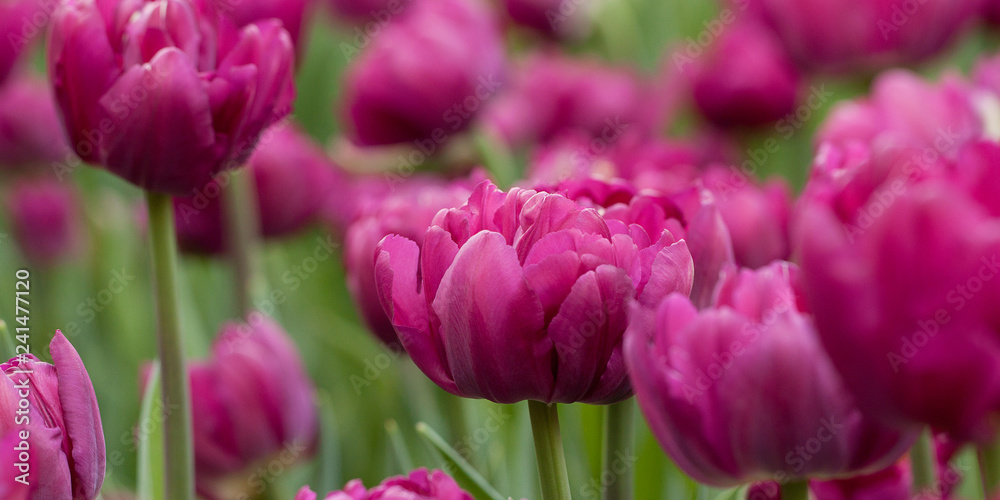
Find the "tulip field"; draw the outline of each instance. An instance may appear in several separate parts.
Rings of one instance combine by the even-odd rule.
[[[1000,0],[0,0],[0,362],[0,500],[998,500],[1000,486]]]

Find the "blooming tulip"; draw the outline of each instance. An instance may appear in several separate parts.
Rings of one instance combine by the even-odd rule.
[[[5,458],[6,470],[0,477],[0,492],[5,492],[4,499],[69,499],[92,500],[98,497],[105,476],[106,454],[101,418],[93,386],[81,358],[63,334],[57,331],[49,346],[54,364],[43,363],[32,355],[20,354],[0,366],[5,376],[0,386],[3,414],[0,420],[0,458]],[[29,464],[25,469],[15,466],[19,463]],[[14,456],[9,450],[20,450]],[[27,408],[27,414],[17,408]],[[15,467],[18,472],[10,476]]]
[[[356,144],[368,146],[413,142],[422,149],[433,151],[448,138],[468,128],[479,111],[503,84],[504,56],[500,35],[491,14],[476,0],[417,0],[383,28],[346,71],[344,106],[349,135]]]
[[[698,481],[714,485],[731,485],[770,478],[780,482],[818,476],[835,476],[880,470],[895,461],[912,443],[914,434],[890,429],[862,415],[824,353],[807,313],[803,311],[796,269],[787,263],[776,263],[760,270],[729,273],[717,288],[713,306],[699,312],[687,297],[674,293],[656,304],[633,306],[624,352],[640,406],[659,442],[682,470]]]
[[[120,1],[104,0],[70,0],[62,4],[53,17],[48,59],[49,73],[71,144],[82,160],[97,164],[147,190],[183,195],[206,184],[218,171],[239,166],[249,157],[261,132],[290,111],[294,96],[293,77],[294,53],[288,33],[274,20],[251,24],[236,32],[206,4],[196,0]]]
[[[503,403],[532,400],[550,403],[583,402],[601,404],[617,402],[632,395],[620,353],[621,338],[627,325],[626,302],[634,297],[647,304],[671,292],[690,293],[693,265],[685,241],[676,241],[670,232],[650,235],[640,226],[602,218],[596,209],[583,208],[563,196],[515,188],[505,194],[486,181],[476,187],[465,206],[438,212],[421,245],[401,236],[389,235],[378,245],[375,280],[385,310],[410,357],[435,383],[453,394]]]
[[[738,6],[747,8],[771,27],[783,42],[786,48],[803,67],[827,71],[840,71],[869,70],[919,61],[933,55],[942,49],[964,29],[978,12],[981,0],[804,0],[733,0]]]
[[[318,431],[315,391],[294,345],[278,324],[255,313],[250,317],[256,321],[252,325],[232,323],[225,325],[213,345],[211,360],[189,363],[194,421],[196,476],[199,493],[210,498],[235,498],[242,494],[260,494],[249,490],[255,484],[247,479],[253,474],[252,464],[273,459],[288,465],[306,458],[315,449]]]
[[[49,267],[66,260],[79,253],[83,245],[82,222],[79,218],[80,204],[72,186],[57,182],[53,179],[42,178],[37,180],[20,181],[10,188],[5,201],[5,207],[9,216],[12,234],[26,260],[37,267]]]
[[[329,493],[323,500],[394,500],[398,499],[417,500],[474,500],[470,494],[462,490],[452,478],[440,470],[429,471],[423,468],[412,471],[408,476],[399,476],[386,479],[378,486],[369,490],[358,480],[351,481],[340,491]],[[317,494],[307,486],[300,489],[294,500],[317,500]]]
[[[821,166],[807,188],[795,227],[809,297],[824,346],[848,386],[866,411],[900,427],[922,422],[962,440],[990,440],[994,434],[1000,398],[1000,345],[996,341],[998,325],[994,306],[1000,298],[1000,280],[993,279],[1000,270],[1000,208],[994,191],[1000,178],[1000,146],[985,141],[968,145],[956,161],[925,162],[902,152],[887,152],[838,167]]]

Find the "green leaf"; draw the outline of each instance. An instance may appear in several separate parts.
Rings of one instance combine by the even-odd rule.
[[[162,421],[162,413],[160,371],[158,362],[153,362],[142,403],[138,428],[138,464],[137,495],[139,500],[162,500],[165,491],[164,440]]]
[[[484,477],[453,448],[444,441],[440,435],[423,422],[418,422],[415,427],[419,435],[434,449],[442,455],[442,459],[453,474],[456,480],[464,484],[463,485],[474,498],[488,498],[492,500],[507,500],[493,486],[488,483]]]
[[[335,413],[331,396],[327,391],[321,390],[318,395],[320,409],[319,413],[321,417],[320,438],[320,445],[314,484],[316,491],[325,492],[337,490],[343,485],[342,477],[341,444],[336,422],[334,418]]]
[[[715,500],[741,500],[746,498],[747,491],[750,487],[745,485],[739,487],[724,491],[718,494],[715,498]]]

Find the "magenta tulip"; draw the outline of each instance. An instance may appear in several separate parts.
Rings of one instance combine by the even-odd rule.
[[[626,399],[632,394],[620,351],[622,335],[627,325],[627,302],[634,298],[648,304],[671,292],[690,293],[693,271],[691,256],[684,241],[676,241],[672,233],[649,234],[640,226],[602,218],[596,209],[583,208],[563,196],[515,188],[505,194],[487,181],[477,186],[465,206],[438,212],[421,245],[401,236],[387,236],[379,245],[376,263],[376,281],[382,304],[405,348],[418,367],[442,388],[457,395],[503,403],[532,400],[550,403],[584,402],[604,405]]]
[[[25,260],[35,266],[42,268],[51,267],[79,255],[84,246],[83,223],[80,217],[81,206],[76,193],[72,185],[58,182],[54,179],[40,178],[41,179],[19,181],[9,188],[4,205],[8,215],[12,234],[20,249]]]
[[[897,460],[913,441],[915,434],[895,431],[862,415],[821,346],[808,313],[803,310],[796,269],[787,263],[776,263],[760,270],[729,273],[716,290],[713,306],[700,311],[684,295],[674,294],[655,304],[632,306],[631,325],[625,339],[625,356],[641,409],[659,442],[680,468],[694,479],[712,485],[733,485],[756,480],[772,479],[780,482],[819,476],[839,476],[879,470]]]
[[[100,166],[147,190],[183,195],[205,185],[220,171],[240,166],[249,157],[261,132],[290,111],[294,97],[293,74],[294,58],[292,42],[280,23],[272,20],[249,25],[236,32],[201,0],[69,0],[61,5],[53,17],[48,59],[50,76],[72,147],[83,160]]]
[[[71,150],[64,139],[62,129],[52,96],[42,81],[26,74],[22,76],[15,76],[4,84],[0,84],[0,170],[14,169],[22,173],[45,171],[50,171],[53,162],[64,161]]]
[[[20,354],[0,366],[5,376],[0,387],[0,398],[3,415],[0,424],[1,457],[5,459],[6,469],[1,476],[0,492],[8,493],[2,498],[92,500],[97,498],[104,481],[106,460],[105,441],[95,392],[87,371],[77,352],[61,332],[57,331],[49,346],[54,364],[43,363],[31,354]],[[24,468],[16,464],[27,464]]]
[[[985,8],[983,13],[985,18],[990,22],[996,24],[1000,24],[1000,1],[996,0],[985,0],[986,4]]]
[[[502,4],[511,20],[519,24],[532,29],[548,37],[559,38],[579,38],[587,32],[589,22],[587,18],[588,0],[582,0],[564,4],[563,0],[503,0]]]
[[[397,15],[403,11],[407,4],[401,0],[327,0],[335,16],[359,24],[375,26],[382,26],[391,21]]]
[[[794,112],[799,92],[800,75],[784,49],[769,30],[753,21],[741,21],[726,30],[704,55],[690,60],[674,57],[674,62],[681,65],[681,70],[689,78],[695,104],[700,112],[712,123],[722,127],[759,126],[774,122]]]
[[[349,136],[356,144],[368,146],[411,142],[428,152],[435,150],[449,138],[469,127],[478,113],[504,83],[504,52],[495,19],[478,0],[416,0],[387,24],[348,68],[346,77],[344,107]]]
[[[43,30],[34,16],[38,11],[38,0],[0,0],[0,54],[0,83],[1,85],[13,69],[28,45]]]
[[[959,35],[979,11],[982,0],[731,0],[739,7],[746,7],[771,27],[800,65],[806,68],[827,71],[865,71],[920,61],[937,53]]]
[[[968,145],[958,160],[929,162],[911,151],[891,151],[847,163],[827,165],[839,156],[828,153],[808,184],[795,231],[818,331],[834,364],[866,411],[896,425],[928,424],[959,439],[987,441],[995,434],[1000,403],[1000,346],[995,305],[1000,298],[1000,280],[993,279],[1000,270],[1000,205],[995,194],[1000,176],[1000,146],[985,142]]]
[[[369,490],[364,486],[360,480],[354,480],[345,485],[344,489],[336,492],[331,492],[322,500],[474,500],[470,494],[462,490],[453,479],[439,469],[430,471],[422,468],[413,471],[407,476],[398,476],[387,479],[378,486]],[[295,500],[317,500],[317,494],[305,486],[296,495]]]
[[[283,26],[288,32],[294,44],[298,47],[303,24],[307,9],[309,5],[309,0],[212,0],[217,10],[232,20],[237,27],[242,27],[274,18],[280,20]]]
[[[296,347],[278,324],[254,312],[251,316],[252,324],[226,324],[212,346],[212,356],[209,360],[189,363],[194,421],[196,476],[199,493],[209,498],[236,498],[242,495],[259,495],[264,485],[250,480],[255,472],[254,465],[276,459],[286,466],[307,459],[315,449],[318,432],[318,419],[314,388],[304,368]]]

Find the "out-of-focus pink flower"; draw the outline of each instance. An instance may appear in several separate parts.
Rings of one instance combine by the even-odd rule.
[[[732,0],[739,7],[745,7],[771,27],[783,42],[786,48],[803,68],[827,71],[863,71],[916,62],[934,55],[959,35],[979,11],[983,0]]]
[[[435,150],[449,138],[469,127],[476,116],[504,83],[504,53],[496,21],[478,0],[417,0],[382,29],[346,71],[344,110],[350,139],[360,145],[383,145],[412,142],[423,149]]]
[[[280,238],[297,232],[318,218],[332,189],[348,182],[346,176],[326,157],[325,153],[294,125],[279,125],[265,132],[256,151],[247,164],[248,171],[254,178],[260,218],[261,234],[266,238]],[[180,248],[185,251],[197,253],[222,253],[226,248],[225,205],[220,182],[213,180],[194,196],[174,199],[175,221]]]
[[[589,27],[586,11],[588,7],[589,0],[581,0],[570,4],[560,0],[503,0],[503,4],[509,16],[514,22],[535,30],[549,37],[560,38],[577,38],[582,36]]]
[[[60,5],[53,18],[48,57],[49,73],[72,147],[83,160],[99,165],[145,189],[183,196],[204,185],[219,171],[240,166],[249,157],[261,132],[289,112],[295,95],[293,79],[294,49],[287,31],[275,20],[248,25],[237,31],[205,2],[197,0],[70,0]]]
[[[685,296],[674,294],[652,305],[633,305],[630,330],[626,335],[624,354],[641,409],[660,443],[681,469],[698,481],[716,485],[734,485],[749,481],[775,479],[780,481],[874,471],[893,463],[912,444],[914,434],[897,432],[862,415],[822,349],[807,312],[802,309],[796,269],[787,263],[776,263],[760,270],[729,273],[717,288],[712,306],[699,312]]]
[[[379,246],[376,263],[376,282],[384,308],[412,360],[437,384],[453,394],[505,403],[521,401],[611,403],[632,395],[619,349],[627,323],[627,302],[634,298],[650,304],[671,292],[690,293],[694,270],[688,246],[668,232],[651,236],[642,226],[604,218],[595,209],[583,207],[563,196],[515,188],[505,194],[486,181],[476,187],[465,206],[438,212],[421,245],[400,236],[387,236]]]
[[[224,326],[212,348],[212,356],[209,360],[188,363],[193,405],[196,477],[199,494],[212,498],[235,498],[248,493],[254,482],[247,480],[253,472],[252,466],[260,462],[275,459],[286,465],[308,458],[315,449],[318,433],[318,419],[314,388],[304,368],[296,347],[279,325],[261,315],[254,314],[255,324],[230,323]],[[232,490],[234,484],[244,489]]]
[[[421,468],[411,472],[408,476],[398,476],[387,479],[377,486],[369,490],[365,488],[360,480],[351,480],[341,491],[331,492],[322,500],[474,500],[470,494],[462,490],[452,478],[440,470],[429,470]],[[303,486],[296,495],[295,500],[317,500],[317,494],[307,486]]]
[[[683,65],[682,70],[689,78],[695,104],[700,112],[712,123],[721,127],[758,126],[776,121],[794,111],[799,93],[800,75],[781,45],[768,29],[752,21],[741,21],[727,28],[705,54]]]
[[[105,476],[106,454],[101,418],[93,385],[79,355],[62,333],[57,331],[49,346],[54,364],[43,363],[32,355],[19,355],[0,365],[4,375],[0,384],[0,408],[4,408],[0,428],[0,457],[4,458],[5,470],[1,477],[0,492],[8,493],[2,498],[27,499],[70,499],[93,500],[99,495]],[[26,488],[18,486],[18,476],[29,484]],[[31,467],[20,468],[17,463],[25,463]],[[28,412],[20,410],[26,403]]]
[[[850,155],[825,154],[824,163],[840,158],[841,166],[820,164],[803,197],[794,230],[818,330],[830,357],[866,412],[901,427],[922,422],[962,440],[989,440],[996,431],[993,423],[1000,408],[1000,322],[994,306],[1000,298],[1000,280],[994,279],[1000,271],[1000,206],[994,193],[1000,177],[1000,147],[990,141],[968,145],[955,161],[926,162],[909,151],[890,151],[844,162]]]
[[[53,162],[65,161],[70,150],[65,139],[52,96],[43,81],[26,73],[12,78],[4,84],[0,84],[0,169],[13,169],[24,172],[48,170]]]
[[[985,18],[990,22],[996,24],[1000,24],[1000,1],[996,0],[985,0],[985,5],[983,13]]]
[[[393,234],[412,240],[419,246],[423,243],[424,235],[439,210],[462,206],[468,199],[476,180],[482,180],[482,175],[474,175],[473,179],[449,182],[429,177],[413,178],[395,186],[348,227],[345,239],[344,259],[348,288],[356,305],[369,328],[378,338],[387,344],[393,344],[399,342],[393,326],[382,307],[375,281],[375,259],[377,246],[384,237]]]
[[[24,257],[30,263],[39,267],[50,267],[78,255],[83,250],[83,222],[79,217],[81,207],[75,191],[71,184],[64,184],[50,178],[39,178],[34,180],[19,181],[11,187],[7,193],[5,205],[11,226],[12,235],[19,246]]]
[[[413,2],[418,0],[328,0],[328,3],[336,16],[358,24],[365,24],[366,29],[371,23],[371,26],[383,26],[390,22]]]
[[[33,19],[33,15],[38,11],[38,0],[0,0],[0,38],[4,43],[0,43],[0,84],[2,84],[15,66],[25,49],[39,33],[43,31],[43,26],[38,26],[38,22]]]
[[[211,0],[219,12],[231,19],[238,28],[272,18],[279,19],[284,27],[288,32],[294,44],[298,47],[305,15],[309,4],[309,0]]]

